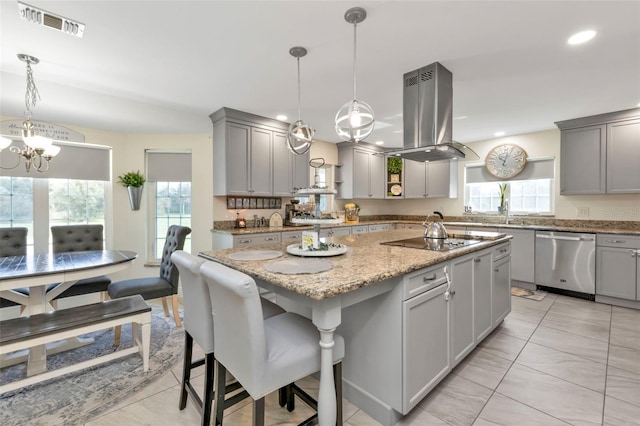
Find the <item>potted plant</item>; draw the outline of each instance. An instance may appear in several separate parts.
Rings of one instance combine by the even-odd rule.
[[[401,158],[393,156],[387,158],[387,167],[389,174],[389,182],[398,183],[400,182],[400,175],[402,168],[403,163]]]
[[[139,171],[134,171],[128,172],[118,176],[118,183],[126,187],[128,191],[130,204],[132,210],[139,210],[142,194],[143,186],[146,181],[145,177]]]
[[[505,198],[506,196],[507,184],[505,183],[501,184],[497,184],[499,185],[499,203],[498,210],[501,214],[504,210],[505,206]]]

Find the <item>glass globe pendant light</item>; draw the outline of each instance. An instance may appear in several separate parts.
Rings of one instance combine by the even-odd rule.
[[[375,124],[374,113],[372,107],[366,103],[357,99],[356,92],[356,32],[357,24],[364,21],[366,17],[366,10],[357,6],[346,11],[344,17],[347,22],[353,24],[354,28],[354,44],[353,67],[353,99],[345,104],[338,112],[335,118],[335,128],[337,133],[340,138],[346,141],[360,142],[370,135],[374,128]]]
[[[289,53],[297,59],[298,89],[298,120],[290,124],[287,134],[287,142],[289,150],[293,153],[299,155],[303,155],[309,151],[315,132],[315,130],[309,124],[302,121],[300,117],[301,115],[300,65],[300,58],[305,56],[307,53],[307,49],[303,47],[298,46],[290,48]]]

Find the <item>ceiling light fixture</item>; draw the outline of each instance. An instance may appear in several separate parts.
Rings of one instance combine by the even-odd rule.
[[[298,91],[298,120],[290,125],[287,134],[287,143],[290,151],[298,155],[303,155],[309,151],[315,132],[315,130],[307,123],[301,120],[301,100],[300,77],[300,58],[305,56],[307,53],[307,49],[303,47],[298,46],[290,48],[289,53],[297,59]]]
[[[13,142],[9,139],[5,138],[0,138],[0,151],[8,147],[10,151],[17,154],[17,160],[14,166],[8,167],[0,167],[4,169],[12,169],[17,167],[20,163],[20,159],[24,157],[26,170],[28,173],[33,165],[34,170],[41,172],[48,171],[50,160],[59,153],[60,147],[52,144],[53,141],[49,138],[38,134],[35,124],[31,120],[32,113],[30,108],[35,106],[40,97],[39,93],[34,81],[31,66],[39,63],[39,59],[30,55],[22,54],[17,54],[18,58],[27,64],[26,72],[27,80],[25,99],[25,103],[26,109],[25,113],[26,119],[23,123],[22,132],[22,136],[25,146],[21,149],[15,146],[9,146]]]
[[[356,52],[357,42],[356,35],[357,24],[364,21],[366,17],[366,10],[357,6],[346,11],[344,17],[347,22],[353,24],[354,28],[353,80],[353,99],[345,104],[338,112],[335,119],[335,128],[337,133],[340,138],[346,141],[360,142],[370,135],[374,128],[375,122],[373,109],[367,103],[357,100],[356,91]]]
[[[286,121],[288,117],[287,116],[283,114],[280,114],[276,116],[276,119],[280,121]]]
[[[578,32],[570,37],[567,42],[571,45],[575,45],[584,43],[590,40],[596,35],[596,31],[591,30],[587,30],[587,31]]]

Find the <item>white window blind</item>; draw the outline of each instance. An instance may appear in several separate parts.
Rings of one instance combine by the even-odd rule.
[[[192,177],[191,152],[173,152],[147,151],[147,180],[151,182],[191,182]]]
[[[520,181],[524,180],[553,179],[555,174],[554,158],[539,158],[537,159],[528,159],[524,170],[512,179]],[[472,183],[499,182],[505,181],[490,174],[486,169],[484,163],[470,164],[465,166],[465,183],[469,184]]]
[[[60,153],[51,160],[49,170],[45,172],[38,172],[32,167],[30,172],[26,171],[24,159],[20,156],[20,164],[11,170],[0,169],[0,176],[43,178],[57,178],[68,179],[110,181],[111,147],[92,144],[56,141],[55,144],[61,147]],[[0,166],[5,167],[12,167],[16,162],[19,154],[11,153],[8,148],[0,151]],[[12,145],[20,148],[24,147],[22,141],[15,140]]]

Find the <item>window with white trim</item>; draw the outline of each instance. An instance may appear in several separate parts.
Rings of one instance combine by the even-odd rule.
[[[506,198],[508,202],[510,214],[553,214],[554,159],[544,158],[542,159],[528,159],[525,169],[514,180],[500,180],[487,173],[484,164],[472,164],[465,166],[464,205],[470,207],[472,212],[481,213],[499,213],[500,199],[500,184],[506,184]]]
[[[168,228],[172,225],[178,225],[191,227],[191,153],[182,151],[165,151],[147,150],[147,179],[151,186],[151,211],[152,217],[151,224],[152,228],[149,233],[151,237],[150,246],[149,261],[158,262],[162,259],[162,252],[166,238]],[[191,252],[191,233],[186,238],[183,250]]]

